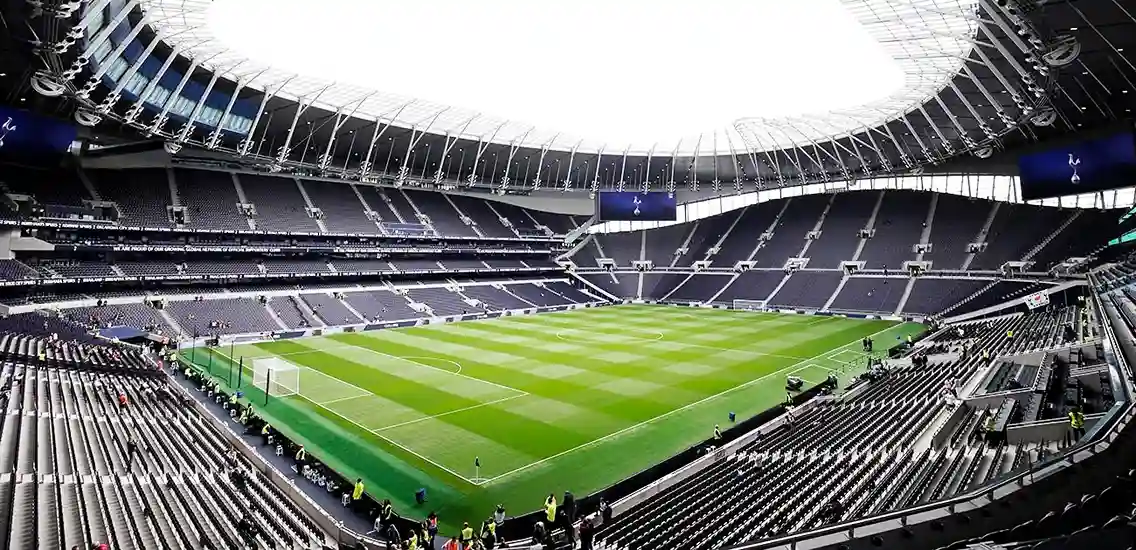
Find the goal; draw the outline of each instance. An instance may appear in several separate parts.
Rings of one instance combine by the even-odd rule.
[[[296,395],[300,392],[299,384],[300,372],[301,367],[276,357],[253,359],[253,385],[265,392],[267,396],[282,397]]]
[[[732,303],[733,309],[737,310],[760,311],[766,310],[767,301],[763,300],[751,300],[735,299]]]

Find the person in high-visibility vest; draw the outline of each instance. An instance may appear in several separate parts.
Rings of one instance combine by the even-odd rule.
[[[266,445],[270,443],[271,427],[269,423],[265,422],[263,426],[261,431],[261,435],[264,439],[264,444]]]
[[[554,494],[550,493],[545,502],[546,521],[553,526],[556,522],[556,513],[557,503]]]
[[[1012,329],[1008,329],[1006,335],[1007,333],[1007,339],[1012,339],[1013,337],[1013,331]]]
[[[486,547],[491,549],[496,543],[496,524],[493,518],[491,517],[484,521],[482,527],[480,535]]]
[[[714,439],[719,442],[722,438],[722,436],[719,425],[715,425],[714,430]]]
[[[460,533],[461,537],[461,544],[471,544],[473,540],[473,530],[470,526],[468,522],[464,522]]]
[[[307,464],[307,455],[305,447],[302,444],[297,451],[295,455],[295,460],[298,472],[302,474],[303,467]]]
[[[418,544],[418,538],[416,533],[414,529],[411,529],[406,541],[408,550],[417,550]]]
[[[1080,408],[1075,406],[1070,411],[1068,415],[1070,420],[1070,425],[1073,436],[1073,441],[1075,442],[1085,435],[1084,423],[1085,419],[1084,415]]]
[[[363,480],[358,477],[351,494],[351,506],[357,510],[359,506],[364,493],[365,486]]]

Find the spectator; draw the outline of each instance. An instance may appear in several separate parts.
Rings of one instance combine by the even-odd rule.
[[[556,515],[557,503],[554,494],[550,493],[546,499],[544,506],[546,516],[546,520],[550,525],[554,525],[556,521]]]
[[[387,542],[387,549],[397,548],[401,548],[401,537],[396,525],[391,523],[386,525],[383,535]]]
[[[132,463],[135,456],[138,452],[138,447],[135,441],[131,437],[127,442],[126,446],[127,458],[127,472],[130,472],[132,469]]]
[[[613,515],[613,510],[602,496],[599,505],[599,510],[604,524],[608,524],[611,522]]]
[[[254,523],[246,516],[242,516],[236,526],[236,530],[241,539],[244,543],[246,548],[257,548],[256,539],[258,529]]]
[[[592,516],[587,516],[582,521],[579,530],[580,550],[592,550],[595,533],[595,529]]]
[[[426,520],[427,529],[430,545],[432,548],[438,531],[438,518],[435,512],[431,511]]]
[[[564,493],[562,505],[563,510],[569,524],[574,523],[576,518],[576,505],[574,497],[570,491],[565,491]]]
[[[535,545],[544,545],[547,538],[547,531],[543,522],[538,520],[534,523],[532,538],[532,543]]]
[[[505,512],[505,508],[503,504],[499,504],[496,508],[493,518],[495,523],[497,527],[500,527],[503,523],[506,517]]]
[[[128,399],[125,393],[120,390],[117,397],[121,409],[125,409],[128,405]]]
[[[450,537],[443,547],[443,550],[461,550],[461,547],[456,537]]]
[[[481,527],[480,537],[485,547],[490,550],[496,545],[496,524],[491,516],[484,521]]]

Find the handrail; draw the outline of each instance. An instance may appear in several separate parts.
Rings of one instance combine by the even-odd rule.
[[[805,532],[733,546],[727,550],[757,550],[778,547],[796,548],[802,542],[843,534],[848,539],[855,538],[857,529],[869,526],[879,526],[886,522],[900,520],[893,528],[876,528],[873,533],[934,519],[939,516],[929,512],[944,511],[943,516],[952,513],[959,504],[970,503],[969,509],[980,507],[1065,468],[1108,449],[1117,434],[1125,429],[1136,413],[1133,402],[1129,400],[1132,382],[1127,376],[1120,376],[1125,393],[1093,427],[1080,442],[1064,450],[1059,454],[1030,465],[1025,471],[1011,475],[964,494],[947,499],[850,521]],[[1108,320],[1102,318],[1101,322],[1106,332],[1103,339],[1106,348],[1110,353],[1117,339]],[[1119,366],[1127,371],[1128,363],[1122,353],[1111,353],[1119,365],[1109,362],[1110,367]],[[1097,301],[1095,293],[1090,293],[1090,299],[1099,312],[1105,312]],[[922,514],[916,521],[908,521]],[[1114,378],[1119,373],[1112,371]]]
[[[1092,455],[1102,452],[1110,446],[1113,433],[1118,433],[1127,427],[1135,410],[1131,402],[1118,402],[1097,425],[1101,428],[1094,433],[1088,434],[1084,440],[1056,455],[1033,464],[1027,470],[973,491],[947,499],[842,523],[806,532],[729,547],[727,550],[757,550],[778,547],[796,548],[797,544],[809,540],[845,533],[848,539],[855,538],[857,528],[878,525],[889,521],[900,520],[899,527],[936,519],[929,514],[917,521],[908,521],[911,517],[941,509],[946,515],[954,512],[957,504],[972,503],[970,509],[977,508],[1055,473],[1082,460],[1078,455],[1083,451],[1087,451]],[[1104,427],[1107,422],[1114,422],[1105,433]],[[1011,486],[1016,487],[1010,491],[1001,490]],[[891,529],[875,529],[874,532]],[[981,499],[985,501],[972,502]]]

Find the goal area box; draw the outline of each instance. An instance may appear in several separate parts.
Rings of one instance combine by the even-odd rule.
[[[736,299],[732,301],[732,309],[738,310],[757,311],[766,311],[767,307],[767,300],[750,300]]]
[[[263,391],[266,395],[274,397],[283,397],[300,394],[300,375],[301,367],[277,357],[255,358],[252,365],[253,371],[253,385]]]

